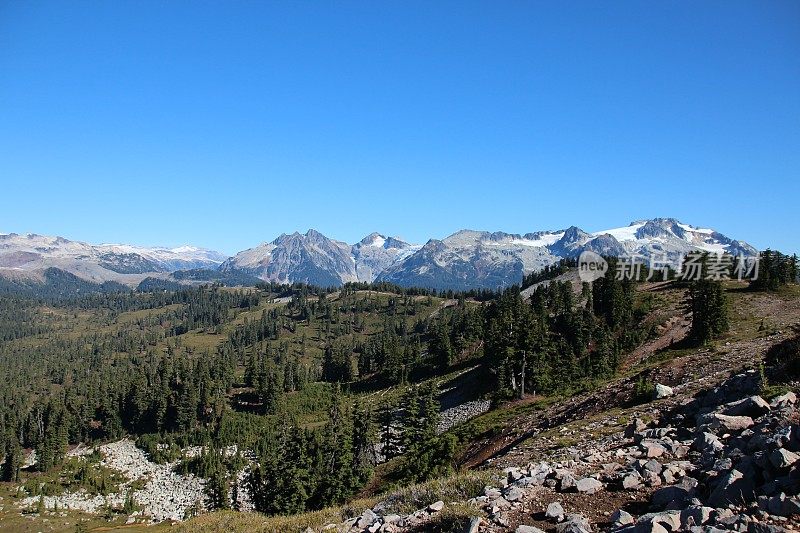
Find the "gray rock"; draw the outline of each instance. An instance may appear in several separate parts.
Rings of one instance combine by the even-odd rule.
[[[661,531],[657,529],[652,529],[653,526],[659,526],[666,531],[676,531],[680,530],[681,524],[681,515],[680,511],[666,511],[657,513],[650,513],[639,517],[636,527],[636,531]]]
[[[625,438],[633,438],[635,434],[641,432],[645,430],[647,426],[640,418],[635,418],[626,428],[624,434]]]
[[[642,477],[638,472],[634,472],[627,475],[623,478],[622,485],[624,489],[629,490],[633,490],[641,488],[642,484]]]
[[[544,531],[536,527],[527,525],[521,525],[516,528],[515,533],[545,533]]]
[[[510,483],[515,481],[523,477],[522,473],[518,467],[509,467],[502,470],[506,473],[508,482]]]
[[[555,472],[555,476],[559,483],[559,490],[563,492],[569,491],[575,489],[576,485],[576,480],[573,474],[569,470],[563,469],[557,469]]]
[[[565,512],[562,506],[559,502],[554,502],[549,504],[544,515],[548,518],[553,519],[557,521],[561,521],[565,516]]]
[[[438,512],[442,510],[444,506],[444,502],[440,500],[429,505],[427,509],[430,512]],[[505,498],[508,499],[508,496]]]
[[[780,448],[772,451],[769,456],[770,462],[777,468],[781,469],[790,467],[797,462],[800,458],[797,454],[785,449]]]
[[[771,498],[767,499],[766,505],[766,509],[770,514],[774,515],[783,516],[783,511],[785,499],[786,499],[785,494],[782,493]]]
[[[553,473],[553,469],[546,462],[541,462],[536,465],[530,465],[528,469],[528,475],[542,482],[546,479]]]
[[[519,487],[526,487],[539,486],[543,484],[545,480],[539,477],[529,476],[525,476],[515,481],[513,484]]]
[[[578,492],[589,494],[593,494],[599,491],[603,488],[603,483],[594,478],[588,477],[580,479],[576,483],[576,488]]]
[[[517,487],[513,486],[506,490],[504,496],[507,501],[512,502],[518,501],[522,499],[524,495],[523,491]]]
[[[502,496],[502,494],[500,490],[496,488],[490,487],[488,487],[488,486],[484,488],[484,495],[490,499],[491,500],[497,499],[498,498]]]
[[[643,464],[643,469],[657,474],[661,473],[663,468],[661,463],[653,459],[651,459]]]
[[[565,516],[565,521],[556,525],[556,533],[586,533],[591,532],[591,524],[585,517],[579,514],[569,514]]]
[[[696,450],[703,452],[716,452],[720,451],[725,447],[717,436],[709,432],[704,432],[696,438],[693,445]]]
[[[654,399],[660,399],[665,398],[673,395],[675,393],[671,387],[661,384],[657,383],[654,390]]]
[[[619,509],[612,514],[610,518],[611,523],[616,527],[620,527],[630,525],[635,522],[634,517],[629,513],[621,509]]]
[[[744,415],[756,418],[770,411],[770,404],[758,395],[745,398],[741,400],[729,403],[724,405],[722,411],[723,415],[740,416]]]
[[[783,501],[782,516],[792,516],[800,514],[800,500],[796,497],[790,497]]]
[[[666,448],[661,444],[656,442],[650,441],[642,441],[639,446],[645,454],[647,458],[651,458],[660,457],[666,452]]]
[[[659,523],[651,522],[646,522],[644,523],[638,523],[633,529],[633,533],[668,533],[671,532]]]
[[[715,511],[712,507],[693,505],[681,511],[681,523],[683,528],[687,528],[693,525],[700,526],[705,525],[711,521],[712,516]],[[691,524],[688,522],[691,518]]]
[[[497,510],[505,510],[511,508],[511,503],[503,497],[499,497],[492,501],[491,505],[492,509],[496,509],[493,513]]]
[[[402,518],[400,515],[394,514],[390,514],[383,516],[383,523],[388,524],[396,524],[400,522],[401,522]]]
[[[358,519],[356,523],[357,527],[361,529],[366,529],[377,521],[379,517],[370,509],[366,509]]]
[[[719,483],[709,497],[708,503],[715,507],[723,507],[732,504],[740,504],[754,500],[754,487],[752,478],[744,476],[740,471],[733,469],[728,474],[723,476]]]
[[[775,397],[770,404],[771,407],[778,409],[794,405],[797,401],[797,396],[792,392],[790,391],[782,395]]]
[[[742,431],[753,426],[754,422],[752,418],[747,416],[731,416],[713,413],[705,419],[708,426],[715,429],[721,429],[730,432]]]
[[[686,504],[691,498],[693,494],[693,489],[683,486],[672,485],[660,488],[654,492],[651,498],[651,502],[654,507],[658,509],[663,509],[673,501]]]
[[[464,533],[478,533],[481,523],[481,517],[472,517]],[[538,533],[536,532],[529,532],[532,533]]]

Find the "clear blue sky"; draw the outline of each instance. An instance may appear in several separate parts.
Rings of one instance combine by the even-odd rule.
[[[589,231],[624,225],[637,218],[672,216],[765,246],[800,252],[797,217],[800,200],[800,3],[795,1],[637,2],[431,2],[427,1],[333,2],[68,2],[0,1],[0,231],[56,234],[85,241],[175,245],[188,242],[232,253],[284,233],[311,227],[350,243],[375,230],[417,242],[467,228],[522,232],[578,225]]]

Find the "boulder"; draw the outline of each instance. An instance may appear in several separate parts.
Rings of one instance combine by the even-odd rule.
[[[660,399],[665,398],[673,395],[674,393],[673,389],[670,387],[656,382],[654,390],[654,399]]]
[[[637,523],[636,532],[640,531],[639,526],[644,527],[643,531],[652,531],[651,529],[647,529],[649,524],[656,524],[661,526],[667,531],[676,531],[680,530],[681,524],[681,515],[680,511],[663,511],[665,512],[651,513],[639,517]]]
[[[612,514],[610,518],[611,523],[616,527],[621,527],[630,525],[635,523],[634,517],[629,513],[621,509],[619,509]]]
[[[521,525],[516,528],[515,533],[545,533],[544,531],[536,527],[527,525]],[[475,531],[478,532],[477,528]]]
[[[521,470],[517,467],[508,467],[503,469],[503,473],[505,473],[507,477],[507,481],[510,483],[515,481],[523,477]]]
[[[722,411],[723,415],[738,416],[747,416],[756,418],[770,411],[770,404],[765,401],[762,397],[755,395],[733,402],[724,405]]]
[[[501,497],[502,495],[501,491],[499,489],[488,486],[484,488],[484,495],[490,499],[491,500],[493,500]]]
[[[623,488],[627,490],[635,490],[641,488],[642,484],[642,478],[639,473],[634,471],[634,472],[628,474],[623,478],[622,483]]]
[[[746,477],[743,473],[733,468],[728,474],[724,475],[717,486],[708,498],[708,503],[715,507],[724,507],[730,504],[740,504],[751,501],[755,498],[753,481],[750,477]]]
[[[383,517],[383,523],[388,524],[397,524],[401,522],[402,518],[400,515],[394,514],[389,514],[384,516]]]
[[[565,517],[565,512],[562,506],[559,502],[554,502],[549,504],[544,515],[548,518],[556,521],[560,521]]]
[[[645,423],[639,418],[634,418],[632,422],[626,427],[624,435],[627,439],[633,438],[635,434],[644,431],[647,427]]]
[[[478,533],[482,522],[482,519],[479,517],[472,517],[469,523],[463,533]],[[531,533],[536,533],[535,531]]]
[[[544,462],[540,462],[539,464],[535,465],[531,464],[528,468],[528,476],[532,477],[538,480],[540,484],[552,474],[553,470],[550,465]]]
[[[782,516],[792,516],[800,514],[800,500],[796,497],[787,498],[783,501]]]
[[[558,482],[558,487],[560,491],[564,492],[569,491],[575,489],[576,485],[576,480],[573,474],[569,470],[563,469],[557,469],[555,472],[555,477]]]
[[[357,527],[361,529],[366,529],[372,525],[378,520],[378,516],[370,509],[366,509],[358,519],[356,523]]]
[[[578,492],[583,493],[589,494],[593,494],[599,491],[603,488],[603,483],[594,478],[588,477],[580,479],[576,483],[576,488]]]
[[[670,533],[670,530],[667,529],[659,523],[653,522],[645,522],[643,523],[639,523],[632,529],[633,533]]]
[[[507,501],[512,502],[518,501],[522,499],[524,495],[523,491],[517,487],[513,486],[506,490],[504,496]]]
[[[800,456],[786,449],[779,448],[772,451],[769,456],[769,459],[773,466],[779,469],[788,468],[800,460]]]
[[[694,493],[693,489],[685,486],[674,485],[663,487],[655,491],[650,499],[653,506],[658,509],[664,509],[672,502],[677,502],[685,506],[690,500]]]
[[[663,468],[661,463],[654,459],[650,459],[643,464],[643,469],[657,474],[661,473]]]
[[[699,505],[693,505],[681,511],[681,524],[683,529],[687,529],[692,526],[698,526],[705,525],[711,521],[712,516],[715,511],[713,508]]]
[[[754,423],[753,419],[748,416],[731,416],[715,413],[704,418],[704,422],[711,428],[716,429],[721,429],[728,432],[737,432],[752,427]]]
[[[693,441],[693,447],[697,450],[703,452],[710,452],[714,453],[720,451],[725,447],[717,436],[709,432],[703,432]]]
[[[782,395],[775,397],[770,404],[771,407],[778,409],[791,406],[797,403],[797,399],[796,395],[790,391]]]
[[[442,510],[444,506],[444,502],[440,500],[429,505],[427,509],[430,512],[438,512]],[[508,499],[508,496],[506,496],[506,499]]]
[[[657,442],[649,441],[642,441],[639,446],[642,451],[644,452],[646,457],[649,458],[661,457],[666,452],[666,448],[661,444]]]
[[[556,526],[556,533],[587,533],[591,532],[591,524],[585,517],[579,514],[567,514],[564,521]]]

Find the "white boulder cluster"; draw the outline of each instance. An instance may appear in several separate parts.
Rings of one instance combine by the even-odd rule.
[[[490,409],[491,403],[489,400],[476,400],[472,401],[468,401],[444,410],[440,414],[440,419],[437,428],[437,433],[441,434],[455,426],[469,420],[486,412]]]
[[[204,509],[205,491],[205,480],[193,475],[181,475],[173,471],[174,463],[160,465],[149,460],[143,451],[136,447],[132,440],[124,439],[98,447],[103,457],[100,464],[123,474],[127,480],[120,485],[118,492],[104,496],[100,495],[91,496],[85,491],[66,492],[60,495],[43,497],[42,501],[46,509],[65,509],[78,510],[89,513],[96,513],[106,508],[122,508],[133,483],[138,480],[144,480],[144,486],[132,493],[133,500],[142,510],[134,514],[134,519],[139,516],[148,518],[153,523],[169,520],[176,521],[183,520],[193,513]],[[20,508],[29,508],[38,504],[40,497],[32,496],[20,501]],[[74,454],[80,456],[86,453]]]
[[[170,520],[177,521],[185,519],[194,509],[203,511],[205,496],[205,480],[191,474],[183,475],[173,472],[176,462],[160,465],[149,460],[143,451],[136,447],[134,441],[125,439],[99,447],[104,456],[102,464],[122,473],[130,480],[147,479],[145,487],[132,493],[137,504],[141,505],[143,513],[155,522]]]

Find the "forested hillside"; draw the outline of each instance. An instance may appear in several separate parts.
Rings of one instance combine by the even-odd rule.
[[[321,509],[390,487],[441,477],[451,473],[476,435],[470,431],[447,430],[492,406],[501,410],[506,402],[529,397],[566,397],[592,389],[618,374],[628,353],[658,336],[658,330],[680,307],[694,311],[690,343],[707,343],[727,331],[728,304],[722,282],[665,282],[674,288],[664,294],[641,289],[653,285],[646,270],[636,279],[616,279],[614,268],[592,284],[556,280],[573,266],[566,262],[525,281],[536,288],[523,294],[518,286],[499,292],[440,293],[388,285],[349,284],[337,290],[300,285],[263,284],[246,290],[213,285],[175,291],[113,292],[66,299],[62,294],[7,296],[0,299],[0,452],[3,458],[2,477],[21,506],[39,512],[64,504],[58,494],[81,492],[106,498],[95,510],[113,521],[137,510],[147,516],[146,477],[126,482],[115,477],[109,444],[130,437],[155,464],[165,464],[183,480],[200,479],[201,496],[171,510],[178,519],[213,509],[253,509],[272,516]],[[791,259],[771,252],[767,284],[754,284],[752,290],[776,290],[797,276],[784,272]],[[77,455],[77,449],[102,445],[101,452]]]

